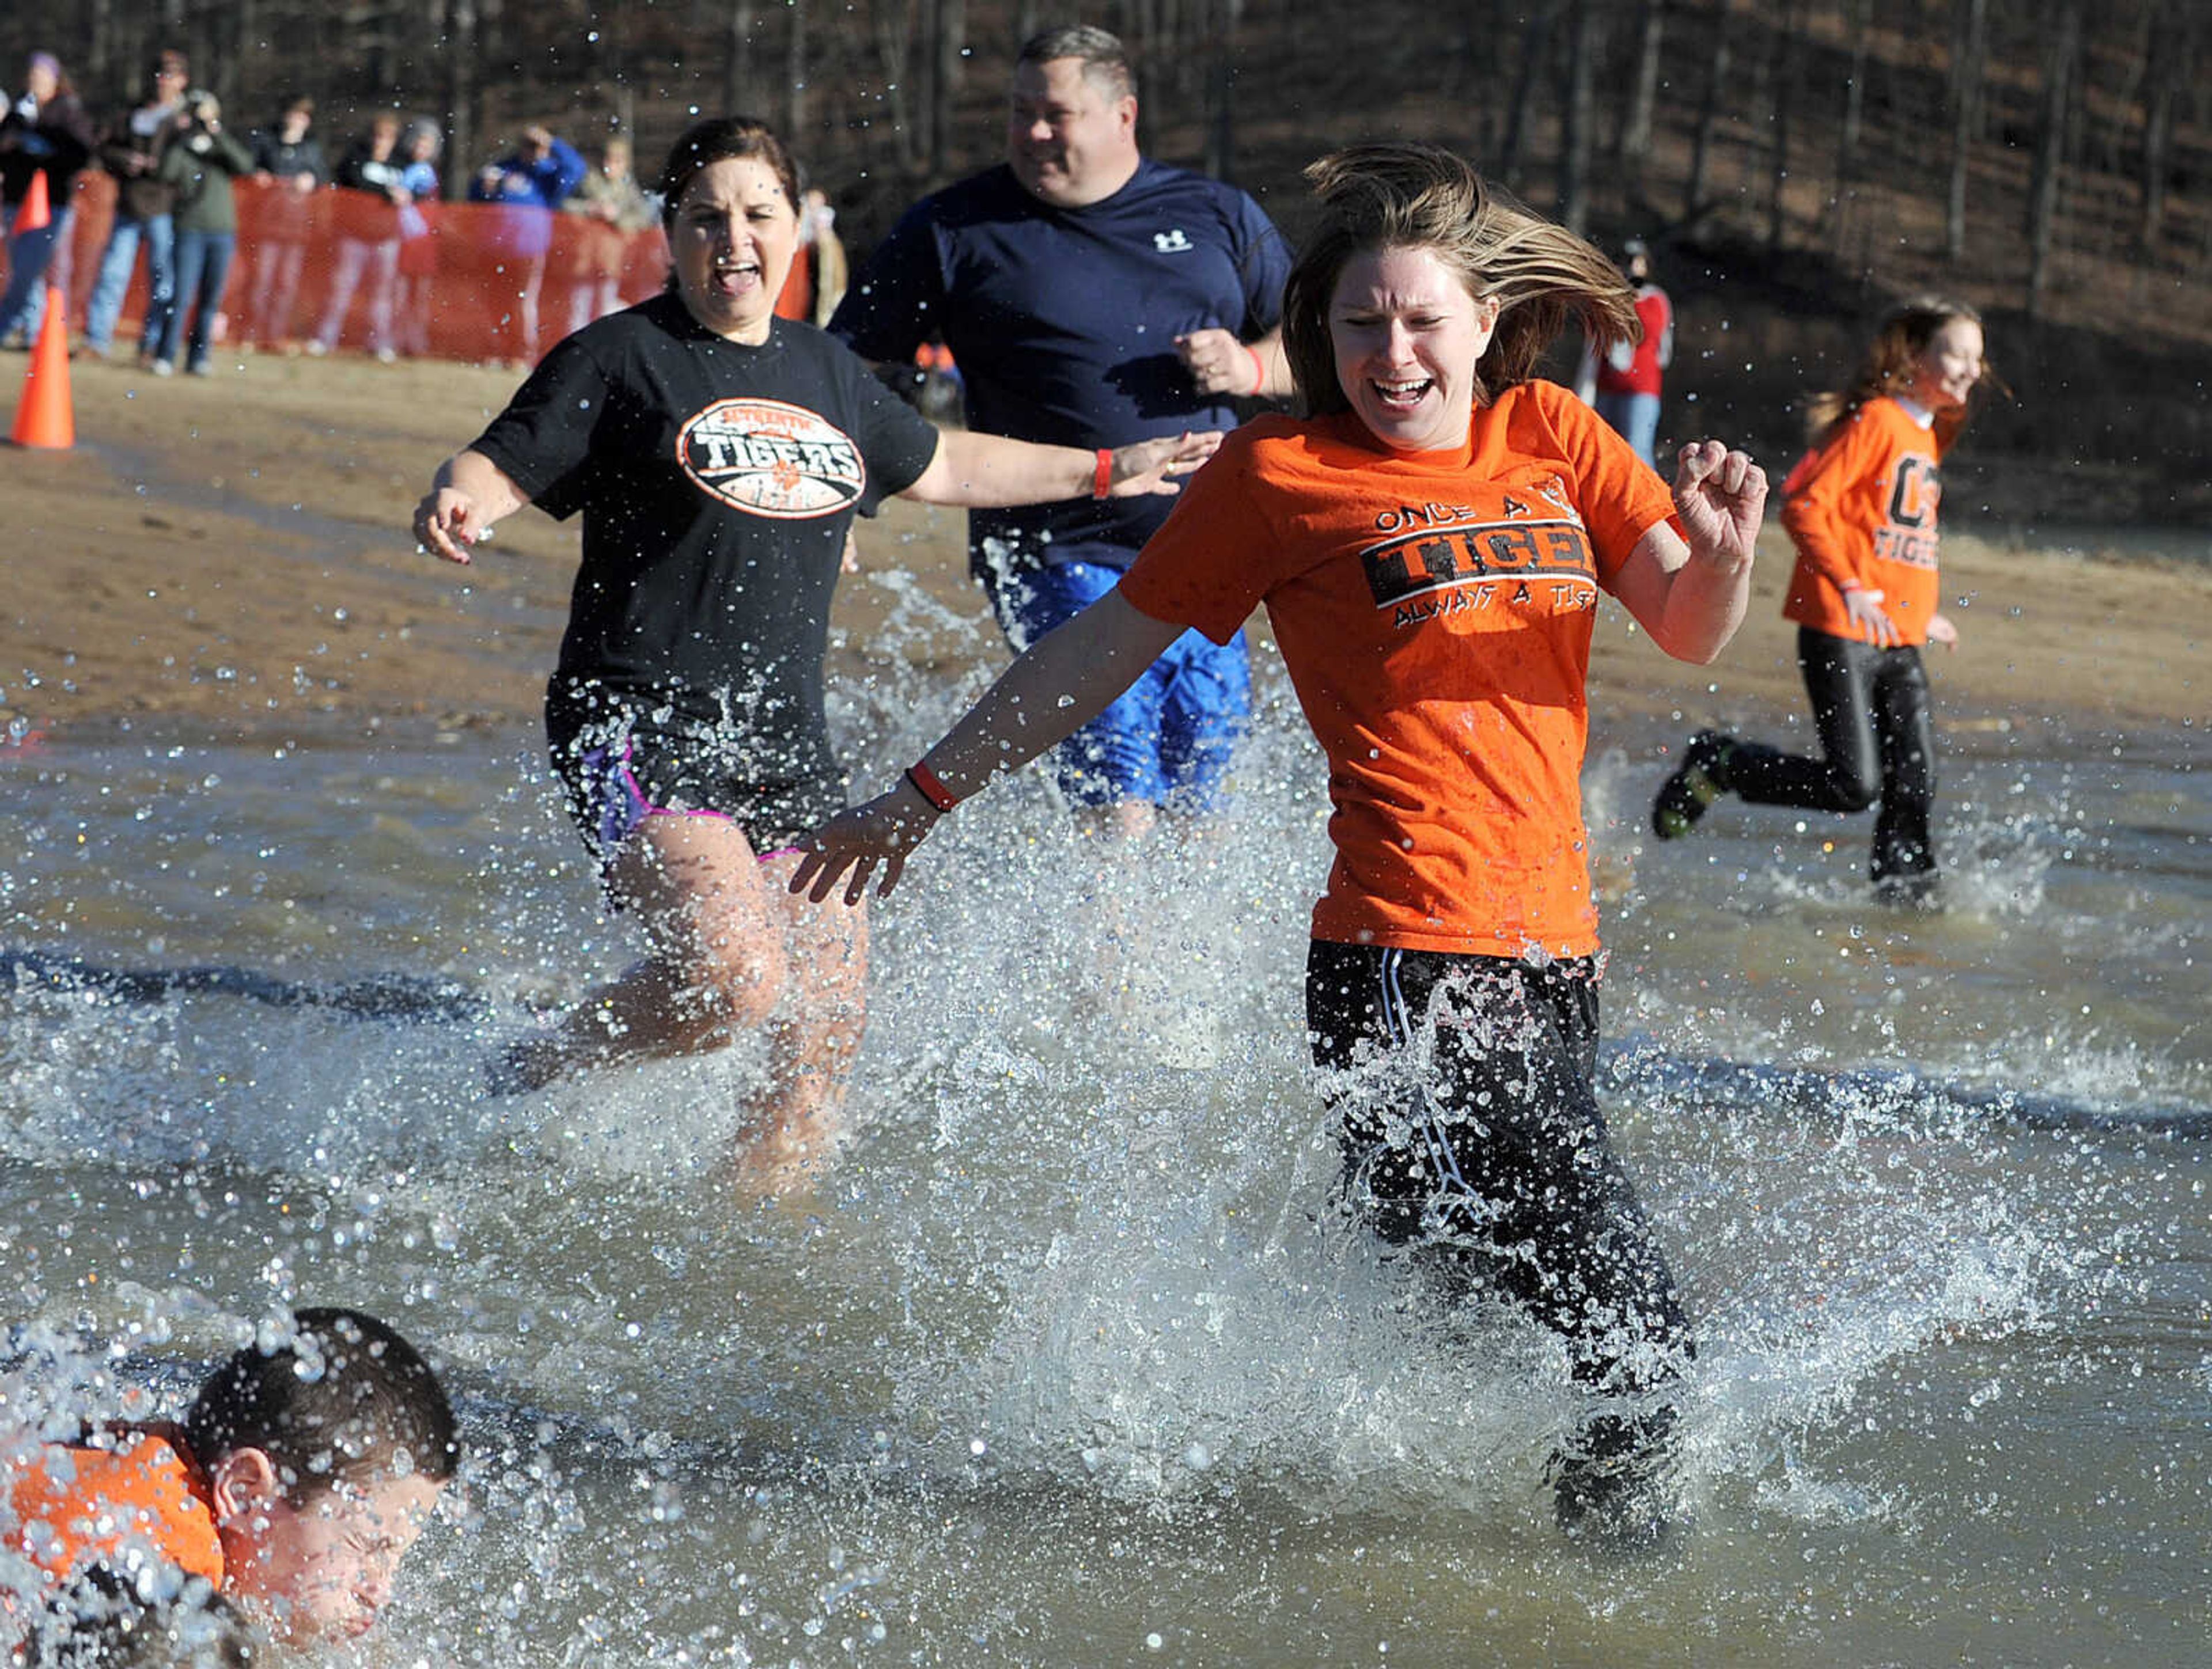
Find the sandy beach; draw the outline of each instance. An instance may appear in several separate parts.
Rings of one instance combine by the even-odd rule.
[[[64,453],[0,447],[8,542],[0,611],[0,725],[56,740],[128,721],[203,737],[339,735],[415,722],[448,727],[530,723],[556,646],[574,561],[574,531],[532,512],[512,518],[470,570],[417,554],[406,522],[436,463],[471,437],[515,386],[515,373],[444,363],[260,358],[227,361],[216,378],[161,379],[106,363],[72,366],[79,444]],[[2022,535],[1955,525],[1944,537],[1943,591],[1963,640],[1956,652],[1931,652],[1943,724],[1975,726],[2041,713],[2114,729],[2200,722],[2207,710],[2207,636],[2212,634],[2212,563],[2123,551],[2124,536]],[[1601,621],[1593,674],[1595,709],[1698,717],[1792,712],[1802,702],[1790,628],[1778,615],[1790,548],[1770,515],[1750,620],[1715,668],[1680,666],[1654,651],[1616,608]],[[962,615],[981,612],[965,577],[959,515],[895,502],[862,536],[865,561],[906,567],[931,594]],[[878,597],[870,586],[847,586],[839,614],[862,654]]]

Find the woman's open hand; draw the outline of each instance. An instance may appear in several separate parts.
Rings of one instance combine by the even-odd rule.
[[[824,902],[849,870],[843,901],[848,907],[859,904],[878,862],[884,872],[876,889],[878,897],[889,896],[900,880],[907,855],[925,838],[942,815],[908,781],[899,786],[865,804],[838,814],[801,844],[802,858],[788,884],[793,894],[805,893],[814,902]]]
[[[1186,431],[1180,435],[1138,442],[1115,450],[1109,496],[1116,497],[1177,493],[1180,489],[1178,478],[1196,470],[1218,449],[1223,438],[1220,430]]]
[[[490,537],[492,523],[472,495],[449,484],[436,485],[419,503],[415,513],[414,531],[419,543],[447,561],[464,565],[471,562],[471,548]]]

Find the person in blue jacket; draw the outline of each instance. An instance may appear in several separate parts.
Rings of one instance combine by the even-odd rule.
[[[489,235],[511,283],[505,288],[515,297],[514,312],[501,319],[522,364],[534,364],[538,352],[540,294],[554,226],[554,214],[584,180],[588,165],[577,149],[540,123],[526,129],[520,149],[481,170],[468,191],[471,201],[499,204],[503,211]]]

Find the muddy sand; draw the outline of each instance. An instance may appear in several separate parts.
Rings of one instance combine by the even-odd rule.
[[[0,741],[90,739],[123,726],[185,738],[337,740],[366,733],[534,723],[543,680],[554,658],[574,562],[574,531],[531,511],[511,519],[468,570],[418,554],[407,523],[436,463],[472,437],[517,385],[515,373],[444,363],[259,358],[233,363],[210,379],[157,379],[115,365],[72,366],[78,445],[62,453],[0,446],[5,543],[0,583]],[[2119,552],[2126,540],[1954,530],[1944,542],[1944,598],[1963,637],[1957,652],[1929,651],[1943,725],[1984,729],[2042,717],[2113,731],[2204,722],[2212,616],[2212,561]],[[1715,668],[1668,661],[1610,604],[1601,618],[1593,669],[1593,713],[1759,720],[1795,711],[1803,700],[1778,599],[1790,567],[1787,542],[1770,516],[1749,621]],[[964,574],[961,514],[894,502],[861,536],[867,566],[902,567],[948,610],[972,619],[981,612]],[[832,676],[858,671],[887,598],[882,587],[848,584],[838,605],[847,637]],[[994,634],[948,634],[947,654],[969,661]],[[0,377],[13,384],[27,361],[0,357]],[[933,651],[907,641],[896,652],[925,665]]]

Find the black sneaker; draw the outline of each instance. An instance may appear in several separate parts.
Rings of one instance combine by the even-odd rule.
[[[1665,781],[1654,801],[1651,821],[1655,835],[1664,841],[1688,834],[1711,804],[1727,789],[1725,763],[1732,744],[1724,734],[1708,730],[1696,731],[1687,747],[1682,765]]]
[[[1550,1471],[1556,1521],[1568,1541],[1607,1554],[1647,1553],[1661,1548],[1683,1525],[1669,1478],[1674,1451],[1670,1411],[1642,1416],[1601,1415],[1587,1423],[1574,1449],[1555,1454]]]

